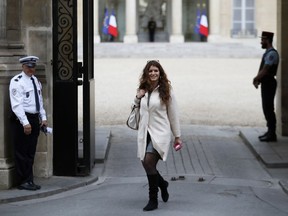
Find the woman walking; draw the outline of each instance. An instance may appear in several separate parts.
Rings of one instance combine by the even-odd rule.
[[[146,66],[144,68],[141,76],[138,90],[134,102],[136,106],[140,106],[140,119],[137,142],[138,142],[138,156],[142,162],[144,168],[148,179],[149,189],[149,203],[142,209],[145,211],[150,211],[158,208],[158,187],[160,188],[162,200],[166,203],[169,199],[168,186],[168,182],[163,179],[157,169],[157,164],[159,160],[166,161],[171,139],[171,130],[174,137],[174,145],[182,143],[180,136],[181,136],[177,104],[171,85],[163,68],[157,60],[152,60],[147,62]]]

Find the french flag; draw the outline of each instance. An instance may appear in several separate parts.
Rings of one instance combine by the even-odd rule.
[[[109,20],[108,33],[113,36],[116,37],[118,36],[118,32],[116,18],[114,14],[114,11],[112,11],[112,15],[111,13]]]
[[[200,27],[199,32],[200,34],[207,37],[208,35],[208,20],[206,15],[205,13],[201,15],[200,23]]]

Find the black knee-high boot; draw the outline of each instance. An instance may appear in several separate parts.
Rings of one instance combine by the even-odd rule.
[[[143,208],[143,211],[150,211],[158,208],[158,174],[155,174],[151,175],[147,175],[149,187],[149,201],[147,205]]]
[[[158,174],[158,185],[161,191],[161,196],[163,201],[166,202],[167,202],[169,198],[168,187],[169,183],[163,179],[163,177],[159,174],[161,173],[157,172]]]

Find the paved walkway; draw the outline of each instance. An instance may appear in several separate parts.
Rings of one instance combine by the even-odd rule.
[[[186,146],[181,150],[180,154],[175,154],[175,151],[170,151],[169,158],[170,163],[161,164],[166,167],[159,168],[165,171],[164,175],[174,176],[175,180],[180,179],[183,174],[190,176],[195,181],[201,181],[200,176],[205,179],[211,181],[211,177],[219,175],[221,171],[210,161],[214,159],[211,154],[212,152],[208,145],[203,145],[200,140],[189,141],[195,132],[200,137],[213,141],[229,143],[235,142],[235,135],[241,137],[249,147],[254,154],[258,158],[269,168],[274,168],[283,167],[288,168],[287,156],[288,152],[288,138],[279,136],[277,143],[260,143],[257,139],[258,135],[264,133],[264,128],[246,128],[224,127],[188,125],[182,125],[182,135]],[[123,126],[113,126],[112,128],[108,127],[100,127],[96,128],[96,136],[97,162],[90,176],[84,177],[60,177],[54,176],[50,178],[38,178],[34,180],[42,186],[42,190],[32,191],[27,191],[15,189],[5,190],[0,191],[0,204],[44,197],[52,195],[76,188],[85,186],[94,182],[106,172],[112,171],[116,176],[118,171],[117,166],[121,166],[122,163],[127,163],[127,161],[119,161],[119,158],[126,158],[127,150],[118,152],[118,150],[116,155],[112,152],[107,159],[111,137],[111,133],[115,132],[119,129],[123,133]],[[279,183],[285,192],[288,193],[288,175],[283,173],[283,179],[279,179]],[[135,139],[137,132],[127,129],[123,135]],[[143,175],[143,170],[136,167],[134,171],[129,170],[129,172],[141,172]],[[133,164],[136,157],[134,150],[132,155],[127,159],[134,157],[131,161]],[[117,140],[113,140],[113,144],[117,145]],[[125,169],[119,175],[125,175]],[[131,143],[131,140],[127,140],[127,143]],[[250,183],[253,184],[252,180]]]

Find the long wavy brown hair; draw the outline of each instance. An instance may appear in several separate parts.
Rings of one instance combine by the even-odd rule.
[[[163,68],[160,63],[156,60],[150,60],[152,61],[148,61],[144,68],[141,76],[139,82],[139,89],[143,89],[149,92],[153,91],[152,86],[150,82],[149,75],[149,70],[151,66],[154,66],[158,68],[160,73],[159,83],[159,95],[162,102],[163,103],[167,105],[168,105],[170,98],[170,94],[171,84],[167,77],[167,76]]]

